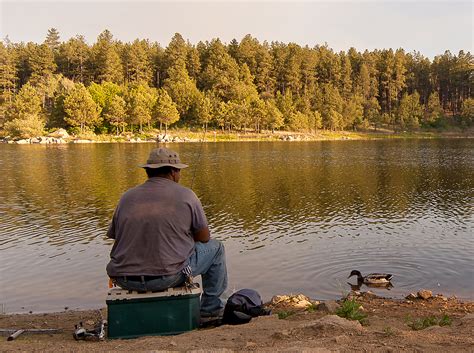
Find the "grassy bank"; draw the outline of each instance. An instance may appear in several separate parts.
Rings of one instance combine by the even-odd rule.
[[[198,142],[202,141],[209,142],[263,141],[313,141],[336,140],[366,140],[389,139],[425,139],[448,138],[470,138],[474,137],[474,129],[464,130],[436,131],[437,130],[427,131],[398,132],[389,130],[367,131],[339,131],[319,130],[315,132],[265,131],[258,133],[252,131],[226,132],[219,130],[212,130],[204,131],[184,129],[174,129],[168,131],[166,135],[158,130],[152,130],[141,133],[125,133],[120,135],[110,134],[102,134],[86,133],[75,135],[69,135],[63,130],[59,130],[51,132],[47,136],[21,140],[4,138],[2,142],[15,143],[68,143],[72,142],[80,143],[95,142],[100,143],[135,142]]]

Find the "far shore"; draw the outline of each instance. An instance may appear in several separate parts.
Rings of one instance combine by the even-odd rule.
[[[44,145],[57,144],[80,143],[84,144],[91,143],[171,143],[194,142],[238,142],[261,141],[321,141],[399,139],[428,139],[451,138],[474,138],[474,129],[446,131],[393,131],[389,130],[365,131],[337,131],[319,130],[315,132],[265,131],[257,133],[251,131],[243,132],[223,132],[219,130],[198,131],[182,130],[169,130],[166,134],[157,130],[141,133],[125,133],[120,135],[102,134],[97,135],[92,133],[77,135],[70,135],[62,128],[43,136],[28,138],[20,138],[0,137],[0,142],[12,144],[40,144]]]

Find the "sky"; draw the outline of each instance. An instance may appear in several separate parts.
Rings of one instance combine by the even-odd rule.
[[[236,38],[239,42],[247,33],[261,41],[291,42],[312,47],[326,43],[336,51],[346,50],[353,46],[359,51],[389,48],[402,48],[408,52],[417,51],[430,58],[449,50],[456,55],[461,50],[473,52],[473,3],[469,1],[445,1],[409,0],[389,1],[385,0],[359,1],[352,0],[340,1],[254,1],[242,0],[233,2],[221,0],[207,1],[114,1],[110,0],[96,1],[59,0],[55,1],[25,0],[10,1],[0,0],[0,39],[7,37],[13,42],[43,42],[49,28],[57,28],[63,41],[82,34],[91,45],[103,30],[108,29],[119,41],[130,42],[137,38],[155,41],[166,47],[174,33],[179,33],[192,43],[218,38],[227,43]]]

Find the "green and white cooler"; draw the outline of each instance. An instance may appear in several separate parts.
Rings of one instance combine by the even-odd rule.
[[[108,338],[133,338],[142,336],[157,335],[172,335],[181,333],[192,330],[198,327],[200,315],[200,300],[201,288],[188,289],[184,287],[170,288],[164,291],[140,293],[126,290],[119,288],[113,288],[109,290],[106,301],[108,310]]]

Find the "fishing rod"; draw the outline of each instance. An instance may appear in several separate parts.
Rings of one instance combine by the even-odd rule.
[[[200,142],[200,145],[197,157],[195,161],[194,162],[194,167],[192,179],[190,189],[192,189],[194,182],[197,170],[197,166],[200,161],[202,153],[202,149],[205,138],[207,131],[207,129],[204,129],[204,133],[202,138]]]

